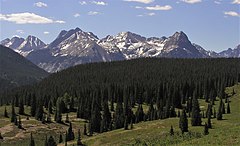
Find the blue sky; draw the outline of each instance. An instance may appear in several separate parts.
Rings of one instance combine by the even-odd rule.
[[[49,43],[55,39],[61,30],[67,30],[78,27],[85,31],[90,31],[97,35],[100,39],[108,35],[114,35],[122,31],[131,31],[147,37],[156,36],[156,37],[169,36],[178,31],[184,31],[192,42],[196,43],[208,50],[220,51],[230,47],[232,48],[240,44],[240,0],[1,0],[0,21],[0,39],[10,38],[15,35],[22,37],[26,37],[31,34],[38,37],[46,43]]]

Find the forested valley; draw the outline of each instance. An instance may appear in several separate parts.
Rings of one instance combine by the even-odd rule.
[[[200,126],[205,125],[205,134],[208,135],[208,128],[212,127],[211,119],[223,120],[223,114],[230,113],[230,97],[225,91],[226,87],[232,86],[240,82],[240,59],[179,59],[157,58],[140,58],[140,59],[102,63],[93,63],[76,66],[53,74],[34,85],[17,88],[11,91],[2,92],[0,96],[0,105],[5,108],[4,115],[6,117],[20,129],[25,127],[21,123],[21,116],[25,116],[28,118],[34,118],[44,124],[54,123],[65,124],[69,126],[66,136],[65,141],[70,141],[75,139],[74,133],[72,129],[70,114],[78,119],[85,119],[85,124],[81,130],[85,136],[91,136],[97,133],[102,133],[122,128],[126,130],[132,129],[134,124],[142,122],[167,119],[173,117],[179,117],[179,127],[182,133],[188,132],[188,118],[191,118],[191,126]],[[207,106],[206,110],[200,110],[200,105],[199,100],[204,101]],[[77,145],[83,145],[79,130],[77,138]],[[46,139],[46,143],[54,143],[54,138],[50,136]],[[207,122],[204,124],[201,118],[207,118]],[[169,133],[174,135],[172,126]],[[10,111],[6,109],[6,105],[10,107]],[[26,115],[26,108],[30,111]],[[235,94],[234,89],[230,93]]]

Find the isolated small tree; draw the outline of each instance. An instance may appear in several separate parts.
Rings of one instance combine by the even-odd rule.
[[[230,114],[231,112],[230,108],[230,104],[228,100],[227,105],[227,114]]]
[[[81,137],[80,130],[79,128],[78,132],[77,145],[78,146],[82,146],[83,145],[81,141]]]
[[[184,108],[180,117],[179,123],[179,127],[181,130],[183,135],[184,132],[188,132],[188,121],[185,109]]]
[[[16,115],[14,123],[17,127],[18,125],[18,120]]]
[[[207,123],[205,123],[204,130],[204,135],[208,135],[209,134],[208,127]]]
[[[67,112],[66,117],[66,118],[65,122],[68,123],[69,123],[69,117]]]
[[[5,108],[4,113],[4,117],[8,118],[8,113],[6,107]]]
[[[20,129],[24,128],[22,126],[21,120],[21,117],[19,115],[18,127]]]
[[[195,97],[193,98],[192,107],[192,111],[191,122],[192,126],[200,126],[202,121],[201,122],[201,117],[200,110],[201,112],[199,105],[198,99]]]
[[[34,139],[32,135],[32,133],[31,133],[29,146],[35,146],[35,142]]]
[[[85,123],[84,126],[84,130],[83,134],[86,135],[87,135],[87,128]]]
[[[171,124],[170,135],[173,136],[174,134],[173,126]]]
[[[68,129],[68,134],[67,139],[68,141],[73,140],[74,140],[75,136],[74,138],[74,133],[72,129],[72,124],[71,121]]]
[[[62,143],[63,142],[63,138],[61,133],[60,132],[59,139],[59,143]]]
[[[16,118],[16,115],[14,105],[12,103],[12,110],[11,114],[12,112],[11,117],[11,122],[14,123]]]

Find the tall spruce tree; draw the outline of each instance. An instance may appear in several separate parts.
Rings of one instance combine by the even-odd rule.
[[[8,114],[6,107],[5,108],[4,113],[4,117],[8,118],[9,117]]]
[[[174,134],[173,126],[171,124],[170,135],[173,136]]]
[[[135,122],[137,123],[143,121],[144,117],[144,112],[141,104],[139,104],[135,115],[136,115],[136,118]]]
[[[37,110],[35,116],[36,120],[37,120],[41,121],[43,117],[44,112],[43,107],[43,101],[41,100],[38,101]]]
[[[87,135],[87,128],[85,123],[84,126],[84,130],[83,134],[86,135]]]
[[[227,102],[227,114],[230,114],[231,113],[229,99]]]
[[[55,121],[58,123],[62,123],[62,108],[64,108],[60,106],[62,106],[62,99],[60,98],[58,98],[56,105],[55,117]]]
[[[101,122],[101,117],[100,106],[98,102],[97,101],[97,97],[93,97],[92,105],[91,118],[91,123],[92,131],[95,132],[100,132]],[[94,95],[97,96],[97,94]]]
[[[17,112],[21,115],[25,114],[24,113],[24,107],[23,98],[20,98],[19,105],[19,112]]]
[[[72,127],[72,123],[70,122],[67,134],[67,141],[74,140],[75,136],[74,138],[74,133]]]
[[[16,118],[15,107],[14,109],[14,104],[12,102],[12,107],[11,118],[11,122],[14,123]]]
[[[22,126],[21,118],[19,114],[18,127],[20,129],[24,128]]]
[[[208,135],[209,134],[208,127],[207,123],[205,123],[204,128],[204,132],[203,133],[204,135]]]
[[[36,98],[35,94],[32,95],[31,104],[31,112],[30,112],[32,117],[34,117],[36,113]]]
[[[187,115],[185,110],[184,108],[180,117],[179,123],[179,127],[181,130],[183,135],[184,132],[188,132],[188,122]]]
[[[114,128],[117,129],[125,127],[124,126],[124,118],[123,105],[121,101],[118,101],[117,104],[115,112],[114,123]]]
[[[221,98],[219,105],[217,116],[217,120],[222,120],[222,108],[223,102],[222,104],[222,100]]]
[[[198,99],[195,97],[194,97],[192,102],[193,106],[192,104],[192,109],[191,122],[192,126],[200,126],[202,121],[201,118],[201,112],[200,114],[201,111],[199,105]]]

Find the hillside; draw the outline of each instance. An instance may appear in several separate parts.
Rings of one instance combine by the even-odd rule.
[[[20,55],[12,50],[6,47],[0,45],[0,92],[6,89],[10,89],[11,88],[34,83],[41,80],[49,74],[35,65]]]
[[[187,133],[184,137],[176,135],[181,131],[178,127],[179,118],[174,118],[159,120],[150,121],[134,124],[132,130],[126,130],[120,129],[100,134],[95,134],[91,137],[83,135],[83,128],[86,120],[80,119],[76,119],[75,113],[69,113],[70,121],[71,119],[73,125],[73,129],[76,135],[79,128],[81,129],[82,141],[85,144],[89,146],[108,145],[119,145],[117,146],[126,145],[145,145],[143,144],[152,145],[178,145],[183,146],[206,145],[240,145],[240,137],[238,133],[240,129],[239,120],[240,115],[239,111],[240,97],[240,84],[234,85],[236,86],[226,88],[226,92],[231,102],[231,114],[223,114],[223,120],[219,121],[213,118],[212,123],[213,128],[209,130],[209,135],[203,135],[203,126],[192,127],[190,124],[190,117],[189,120],[189,130],[193,133],[198,133],[199,138],[193,135],[190,138]],[[68,125],[58,124],[54,122],[50,124],[43,124],[31,117],[30,120],[26,120],[26,116],[22,116],[22,126],[27,130],[20,130],[13,124],[11,124],[8,118],[4,118],[1,114],[0,117],[0,130],[5,140],[1,145],[4,146],[13,146],[17,144],[19,146],[25,146],[29,144],[30,131],[32,132],[37,146],[43,146],[46,134],[53,135],[56,141],[60,140],[59,139],[59,133],[64,134],[68,127]],[[207,104],[204,100],[200,99],[199,101],[200,103],[201,111],[206,111]],[[174,129],[175,135],[174,137],[169,136],[170,126],[172,125]],[[30,113],[30,107],[25,107],[27,116]],[[76,140],[68,142],[68,145],[76,144]],[[0,113],[4,112],[4,107],[0,107]],[[217,101],[214,107],[217,109],[219,102]],[[7,111],[10,111],[11,107],[7,105]],[[232,95],[233,88],[237,94]],[[207,121],[207,118],[203,118],[203,123]],[[143,111],[146,111],[148,107],[146,105]],[[66,115],[64,113],[63,118],[65,119]],[[64,143],[58,145],[63,146]],[[177,111],[180,109],[174,109]]]

